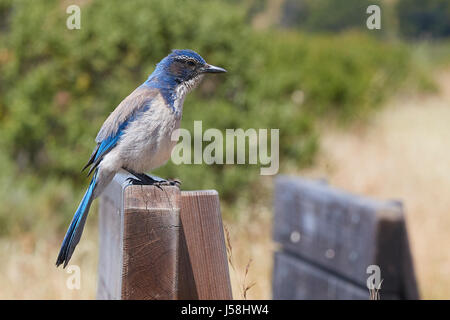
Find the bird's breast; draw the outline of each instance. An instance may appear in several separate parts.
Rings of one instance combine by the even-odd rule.
[[[158,95],[152,103],[149,109],[133,122],[125,132],[120,142],[121,154],[124,161],[124,167],[131,169],[137,172],[146,172],[161,166],[169,160],[173,148],[176,144],[178,139],[172,137],[173,132],[180,127],[182,108],[182,103],[177,110],[174,110],[167,105],[162,97]]]

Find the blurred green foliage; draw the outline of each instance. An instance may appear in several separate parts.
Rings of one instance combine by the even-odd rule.
[[[345,122],[364,118],[401,84],[411,66],[408,52],[401,44],[382,42],[366,34],[348,33],[333,36],[306,35],[295,32],[275,30],[260,32],[249,27],[247,9],[236,2],[214,1],[137,0],[133,1],[87,1],[81,7],[81,30],[66,29],[66,8],[61,1],[18,1],[0,0],[0,16],[4,17],[0,26],[0,148],[4,151],[0,163],[0,200],[4,205],[0,209],[0,234],[13,229],[11,211],[20,211],[22,228],[54,212],[64,214],[52,222],[58,226],[72,214],[87,180],[80,170],[86,162],[94,146],[94,137],[109,113],[153,71],[154,65],[174,48],[189,48],[197,51],[209,62],[224,67],[229,71],[225,76],[208,76],[199,88],[186,99],[182,127],[192,129],[194,120],[203,120],[203,128],[279,128],[281,170],[288,164],[298,167],[310,165],[318,148],[319,136],[315,126],[317,122],[332,118]],[[169,163],[155,173],[165,177],[179,177],[185,189],[213,188],[219,190],[224,204],[259,196],[254,192],[260,180],[258,166],[232,165],[176,165]],[[43,206],[36,205],[39,193],[45,201]]]
[[[378,0],[347,0],[343,1],[329,0],[285,0],[283,3],[283,14],[280,22],[282,25],[290,27],[298,27],[308,31],[320,31],[337,32],[350,29],[356,29],[362,31],[368,31],[366,21],[369,15],[365,11],[371,5],[379,5],[384,12],[384,7],[382,1]],[[379,30],[371,30],[370,33],[381,33],[384,29]]]
[[[446,37],[450,36],[450,1],[446,0],[429,0],[425,1],[417,0],[399,0],[396,6],[396,10],[398,17],[400,33],[404,36],[410,38],[433,38]]]
[[[396,33],[407,39],[422,39],[450,37],[450,0],[402,0],[394,1],[372,0],[347,0],[343,1],[329,0],[283,0],[280,21],[281,26],[298,28],[304,31],[313,32],[338,32],[351,29],[378,35],[389,36]],[[380,30],[367,30],[366,21],[369,15],[365,10],[371,5],[378,5],[381,10],[381,20],[382,26]]]

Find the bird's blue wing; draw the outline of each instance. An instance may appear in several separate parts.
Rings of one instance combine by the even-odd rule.
[[[104,123],[98,134],[96,139],[97,145],[92,153],[90,158],[83,170],[90,166],[91,166],[88,175],[99,165],[104,156],[112,150],[117,144],[129,124],[137,118],[139,114],[146,111],[150,106],[152,101],[158,93],[155,89],[150,89],[147,87],[143,86],[139,87],[119,104],[119,105],[110,115]]]
[[[89,176],[95,168],[99,165],[104,156],[112,150],[116,145],[123,133],[125,129],[129,122],[130,121],[125,121],[119,128],[115,135],[111,135],[101,142],[97,144],[97,146],[94,151],[87,165],[83,169],[83,170],[92,164],[92,165],[88,173]]]

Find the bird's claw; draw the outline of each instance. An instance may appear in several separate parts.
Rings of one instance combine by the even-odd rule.
[[[129,177],[125,180],[131,185],[147,185],[144,182],[138,179],[130,177]]]
[[[162,190],[161,186],[175,186],[180,187],[181,183],[180,181],[176,180],[164,180],[160,181],[156,181],[153,183],[151,184],[157,187]]]
[[[181,186],[181,181],[175,179],[173,180],[168,180],[169,184],[173,186],[179,186],[177,187]]]
[[[126,179],[129,184],[134,185],[152,185],[160,189],[161,191],[163,186],[175,186],[180,187],[181,183],[179,180],[156,180],[151,177],[147,175],[139,178],[143,178],[142,179],[130,177]]]

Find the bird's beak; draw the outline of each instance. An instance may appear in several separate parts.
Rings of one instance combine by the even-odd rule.
[[[205,73],[223,73],[228,72],[225,69],[215,66],[207,64],[204,67],[202,72]]]

